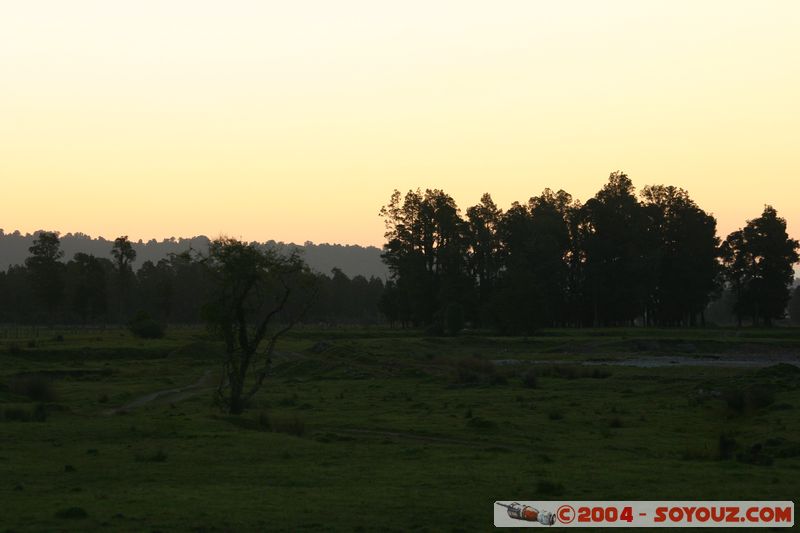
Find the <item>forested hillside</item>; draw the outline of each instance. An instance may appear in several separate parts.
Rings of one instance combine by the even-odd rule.
[[[312,269],[321,273],[330,274],[333,268],[337,268],[350,277],[361,275],[367,278],[373,277],[384,278],[388,275],[388,270],[381,261],[379,248],[354,245],[328,244],[316,244],[309,242],[299,245],[269,240],[262,245],[276,248],[284,252],[296,248],[302,250],[303,258]],[[178,254],[191,249],[204,253],[207,251],[210,240],[205,236],[196,236],[188,238],[172,238],[160,240],[132,241],[132,246],[136,253],[136,258],[132,266],[137,269],[148,260],[156,263],[172,254]],[[65,260],[72,259],[77,252],[100,257],[108,257],[114,242],[113,238],[109,240],[102,237],[94,238],[82,233],[68,233],[60,236],[61,247]],[[10,266],[23,264],[37,234],[24,234],[17,231],[6,233],[0,228],[0,270],[5,270]]]

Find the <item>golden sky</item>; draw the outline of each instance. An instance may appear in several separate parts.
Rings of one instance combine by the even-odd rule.
[[[383,224],[377,214],[394,189],[437,187],[447,190],[464,210],[488,190],[503,209],[548,187],[565,189],[582,201],[595,194],[612,170],[626,170],[638,187],[662,182],[687,188],[699,205],[717,216],[723,237],[771,202],[788,221],[792,235],[800,237],[800,1],[510,1],[365,1],[31,0],[2,2],[0,13],[0,227],[7,231],[49,229],[114,237],[125,233],[134,238],[227,234],[247,239],[382,244]]]

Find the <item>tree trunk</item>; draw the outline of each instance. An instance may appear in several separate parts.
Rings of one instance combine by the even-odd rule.
[[[243,390],[243,383],[237,378],[231,379],[229,406],[229,414],[238,415],[244,411]]]

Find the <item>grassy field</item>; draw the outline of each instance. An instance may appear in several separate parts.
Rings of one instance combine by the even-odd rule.
[[[452,338],[426,338],[414,332],[382,329],[306,329],[293,332],[279,347],[273,373],[247,413],[237,418],[223,414],[212,403],[220,363],[217,345],[201,330],[171,330],[166,339],[143,342],[120,330],[75,332],[39,330],[32,340],[19,333],[0,332],[0,531],[296,531],[309,530],[484,531],[491,528],[495,500],[608,499],[790,499],[800,494],[800,370],[799,330],[552,330],[531,338],[496,338],[475,334]],[[664,358],[665,366],[642,367],[619,364],[643,358]],[[665,362],[676,355],[699,363],[693,366]],[[136,400],[156,391],[167,391],[147,401]]]

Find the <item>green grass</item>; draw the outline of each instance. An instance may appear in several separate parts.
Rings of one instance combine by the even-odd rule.
[[[800,373],[788,368],[661,367],[579,366],[581,360],[671,354],[676,345],[694,344],[680,354],[800,353],[798,330],[553,330],[525,339],[467,335],[455,338],[430,338],[384,328],[294,331],[279,347],[275,370],[249,410],[239,418],[222,414],[212,403],[213,379],[199,395],[181,398],[166,397],[125,414],[105,414],[144,394],[194,384],[209,369],[218,371],[217,346],[202,329],[171,329],[165,339],[141,342],[121,330],[63,335],[63,342],[41,335],[33,347],[10,354],[7,343],[20,341],[0,337],[0,412],[47,413],[43,421],[0,418],[0,531],[109,530],[131,531],[370,530],[484,531],[492,527],[493,502],[499,499],[789,499],[800,492]],[[46,377],[55,396],[45,403],[26,397],[22,388],[5,386],[22,374]],[[565,361],[543,365],[492,365],[488,359]],[[536,374],[536,387],[523,386],[527,371]],[[769,390],[766,399],[752,390]]]

